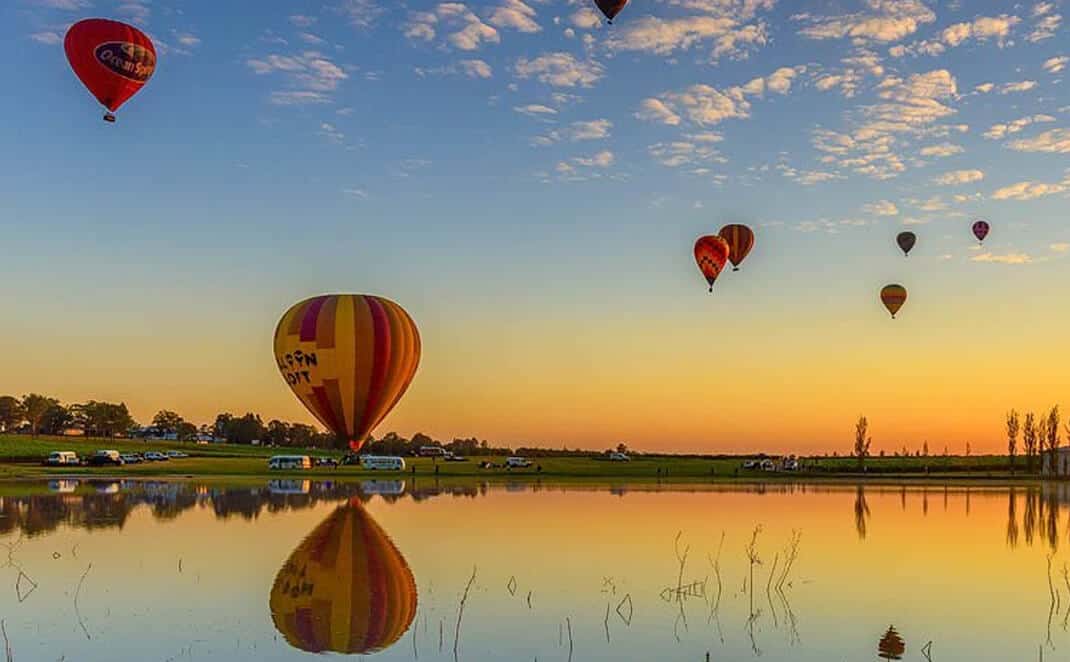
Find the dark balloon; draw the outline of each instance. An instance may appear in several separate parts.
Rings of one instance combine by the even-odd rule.
[[[896,241],[898,245],[904,253],[905,255],[909,255],[909,253],[915,245],[917,239],[915,233],[907,231],[905,231],[898,234]]]
[[[104,120],[115,121],[114,112],[142,88],[154,73],[157,61],[156,51],[150,39],[135,27],[119,22],[103,19],[86,19],[72,25],[65,35],[64,46],[70,66],[85,86],[108,111]]]
[[[694,248],[695,259],[702,273],[709,285],[709,291],[712,292],[714,282],[723,269],[729,257],[730,249],[728,242],[718,235],[707,235],[699,238],[696,242]]]
[[[623,8],[627,4],[628,0],[595,0],[595,3],[610,23]]]
[[[991,230],[989,223],[983,220],[978,220],[972,224],[972,232],[979,242],[983,242]]]
[[[907,291],[903,286],[896,284],[891,284],[882,288],[880,295],[881,301],[891,314],[893,320],[896,314],[904,304],[907,298]]]
[[[755,241],[754,233],[748,226],[739,224],[731,224],[723,227],[719,232],[719,236],[727,242],[730,248],[729,259],[733,265],[733,270],[738,271],[740,265],[752,249]]]

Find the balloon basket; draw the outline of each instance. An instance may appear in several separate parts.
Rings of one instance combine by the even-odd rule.
[[[116,123],[116,117],[113,113],[109,112],[104,114],[103,119],[105,122],[112,123]]]

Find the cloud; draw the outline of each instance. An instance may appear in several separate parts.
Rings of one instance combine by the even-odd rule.
[[[246,61],[247,66],[257,75],[281,74],[286,82],[288,90],[274,92],[271,97],[272,103],[279,105],[297,105],[329,102],[331,92],[335,91],[342,81],[348,78],[348,74],[326,56],[316,51],[307,51],[294,55],[284,55],[272,54],[259,58],[251,58]]]
[[[616,51],[638,51],[661,55],[669,55],[677,51],[686,51],[699,44],[710,44],[712,57],[744,57],[750,47],[764,45],[768,39],[764,23],[741,25],[732,17],[694,16],[676,19],[667,19],[648,16],[630,22],[608,41],[609,49]]]
[[[960,185],[980,181],[984,179],[984,171],[973,169],[968,170],[962,170],[950,171],[933,178],[933,182],[940,185],[949,186]]]
[[[319,130],[319,135],[323,136],[330,142],[336,144],[342,144],[345,139],[345,135],[337,127],[330,123],[326,122],[321,122]]]
[[[836,180],[845,179],[843,175],[833,172],[814,170],[799,170],[784,163],[780,163],[775,167],[781,172],[783,176],[805,186],[809,186]]]
[[[1034,29],[1027,37],[1028,41],[1035,43],[1049,39],[1054,37],[1060,26],[1062,21],[1061,15],[1055,13],[1055,5],[1051,2],[1039,2],[1033,6],[1032,15],[1034,19]]]
[[[1001,87],[999,93],[1004,95],[1007,94],[1027,91],[1033,89],[1037,85],[1036,81],[1026,80],[1025,81],[1006,83]]]
[[[662,101],[654,98],[647,98],[640,102],[640,109],[636,112],[635,117],[642,120],[651,121],[673,126],[681,124],[681,118]]]
[[[979,17],[970,22],[954,24],[945,29],[941,34],[942,41],[952,47],[957,46],[969,39],[973,39],[983,41],[994,38],[1002,45],[1010,33],[1012,28],[1022,20],[1018,17],[1005,15],[995,17]]]
[[[862,211],[867,214],[879,216],[894,216],[899,214],[899,210],[895,204],[887,200],[881,200],[876,202],[867,204],[862,207]]]
[[[289,22],[297,28],[306,29],[316,23],[317,19],[318,18],[306,15],[292,15],[288,17]]]
[[[1008,200],[1025,201],[1062,193],[1070,189],[1070,175],[1059,182],[1050,183],[1031,181],[1024,181],[996,190],[991,197],[996,200]]]
[[[1035,123],[1052,122],[1057,120],[1049,115],[1038,114],[1021,118],[1005,124],[995,124],[983,134],[985,138],[995,140],[1001,139],[1010,134],[1018,133],[1028,126]]]
[[[995,85],[991,83],[983,83],[978,85],[974,88],[978,93],[986,94],[992,91],[995,87]]]
[[[63,37],[60,33],[53,31],[43,31],[31,34],[30,39],[36,42],[47,45],[58,45],[63,43]]]
[[[1010,149],[1023,152],[1062,153],[1070,153],[1070,129],[1051,129],[1032,138],[1015,140],[1007,144]]]
[[[1033,259],[1029,254],[1023,253],[994,254],[989,252],[985,252],[971,257],[970,261],[975,262],[1004,264],[1009,265],[1020,265],[1033,263]]]
[[[550,52],[531,59],[522,57],[514,64],[514,72],[520,78],[525,79],[534,77],[541,82],[556,87],[590,87],[604,75],[604,66],[592,60],[580,61],[567,52]]]
[[[742,87],[743,91],[749,94],[760,95],[767,91],[783,95],[789,93],[794,79],[800,74],[806,72],[806,67],[801,65],[794,67],[781,67],[765,78],[754,78]]]
[[[1042,66],[1045,71],[1052,74],[1058,73],[1062,71],[1066,68],[1068,62],[1070,62],[1070,57],[1064,56],[1053,57],[1045,61]]]
[[[503,4],[493,9],[488,19],[489,23],[499,28],[506,28],[528,33],[535,33],[541,31],[539,24],[534,20],[536,15],[535,10],[520,0],[506,0]]]
[[[120,3],[116,9],[118,13],[128,18],[131,22],[142,25],[146,23],[151,13],[148,3],[143,0],[126,0]]]
[[[348,196],[360,199],[367,199],[369,196],[368,192],[364,189],[360,188],[346,188],[342,189],[342,193]]]
[[[536,104],[529,104],[522,106],[516,106],[512,109],[521,114],[536,117],[544,115],[555,115],[559,112],[555,109],[544,105]]]
[[[544,135],[538,136],[531,141],[534,145],[548,145],[563,141],[574,142],[605,139],[609,137],[613,123],[606,119],[573,122],[566,128],[552,130]]]
[[[964,152],[964,148],[958,145],[947,143],[943,143],[935,145],[927,146],[920,150],[921,156],[934,157],[945,157]]]
[[[615,156],[612,151],[603,150],[588,156],[577,156],[570,159],[561,161],[556,164],[554,171],[559,178],[568,181],[583,181],[601,177],[603,171],[611,167],[615,161]]]
[[[68,11],[75,11],[84,9],[90,7],[91,3],[87,0],[32,0],[32,4],[49,9],[56,9]]]
[[[342,0],[332,9],[344,16],[353,27],[364,29],[371,27],[375,22],[385,11],[375,0]]]
[[[592,29],[598,27],[601,23],[601,16],[590,7],[584,6],[570,16],[570,21],[573,26],[583,29]]]
[[[936,20],[936,15],[920,0],[865,0],[866,9],[859,12],[836,16],[816,16],[809,14],[797,14],[791,18],[803,24],[799,32],[804,37],[820,40],[848,38],[858,46],[873,42],[891,42],[898,41],[916,32],[921,25],[931,23]]]
[[[465,51],[473,51],[488,43],[500,44],[500,36],[495,28],[485,23],[463,3],[455,2],[444,2],[438,4],[433,11],[412,12],[402,27],[403,34],[408,38],[414,40],[431,41],[435,39],[440,29],[446,33],[445,41],[455,48]]]
[[[722,163],[726,161],[711,143],[698,140],[679,140],[681,141],[663,142],[654,144],[648,147],[648,151],[653,158],[663,166],[676,168],[677,167],[690,166],[712,161]],[[703,172],[695,174],[706,174]]]
[[[1059,253],[1065,253],[1070,252],[1070,243],[1059,242],[1061,243],[1052,243],[1049,247],[1052,252]]]
[[[749,116],[750,103],[746,100],[744,90],[738,86],[723,91],[704,84],[696,84],[677,92],[667,92],[660,95],[658,99],[647,99],[642,102],[640,113],[643,119],[652,119],[667,124],[678,124],[681,117],[699,126],[711,126],[731,118],[745,118]],[[664,108],[668,113],[659,114],[653,111],[657,108]]]
[[[490,65],[484,61],[479,59],[467,59],[459,61],[458,65],[462,73],[470,78],[478,78],[487,79],[492,77],[492,69]]]

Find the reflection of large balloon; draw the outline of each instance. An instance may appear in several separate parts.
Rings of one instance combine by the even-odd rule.
[[[753,247],[754,243],[754,233],[748,226],[739,224],[731,224],[723,227],[719,232],[719,236],[727,242],[730,248],[729,259],[733,265],[735,271],[739,271],[739,266],[747,256]]]
[[[694,245],[694,255],[699,268],[709,285],[709,291],[712,292],[714,282],[724,267],[730,252],[729,244],[722,237],[715,235],[707,235],[699,238]]]
[[[413,574],[398,549],[358,501],[354,499],[348,504],[340,507],[318,526],[292,553],[277,575],[270,594],[270,608],[275,626],[291,645],[308,652],[369,653],[385,649],[395,643],[410,627],[417,609],[417,593]]]
[[[976,220],[972,226],[972,232],[979,242],[983,242],[986,237],[989,233],[991,229],[989,223],[983,220]]]
[[[306,300],[292,306],[280,320],[275,333],[274,348],[277,365],[293,392],[321,423],[336,434],[341,445],[347,442],[352,450],[359,450],[370,433],[401,398],[414,376],[420,359],[420,338],[415,323],[399,305],[386,299],[369,295],[323,295]]]
[[[881,300],[890,313],[893,319],[894,319],[897,312],[901,309],[907,298],[907,291],[903,286],[896,284],[891,284],[882,288],[880,295]]]
[[[86,19],[73,24],[66,33],[64,47],[70,65],[81,81],[108,111],[103,118],[112,123],[115,119],[114,112],[133,95],[139,91],[154,73],[157,61],[156,52],[152,42],[145,34],[133,26],[105,19]]]
[[[907,231],[898,233],[896,240],[898,245],[904,253],[907,256],[916,243],[917,238],[914,232]]]
[[[622,10],[629,0],[595,0],[595,3],[606,17],[608,22],[611,24],[616,15]]]
[[[878,657],[888,660],[901,660],[905,652],[905,643],[893,626],[888,628],[888,630],[878,643]]]

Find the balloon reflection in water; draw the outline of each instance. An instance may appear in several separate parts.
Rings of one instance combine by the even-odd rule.
[[[382,650],[397,642],[412,624],[417,608],[417,593],[413,574],[404,558],[383,530],[355,498],[333,512],[295,549],[276,577],[270,595],[270,607],[275,626],[292,646],[310,652],[368,653]]]
[[[878,644],[878,657],[888,660],[901,660],[905,652],[905,643],[894,627],[890,627]]]

